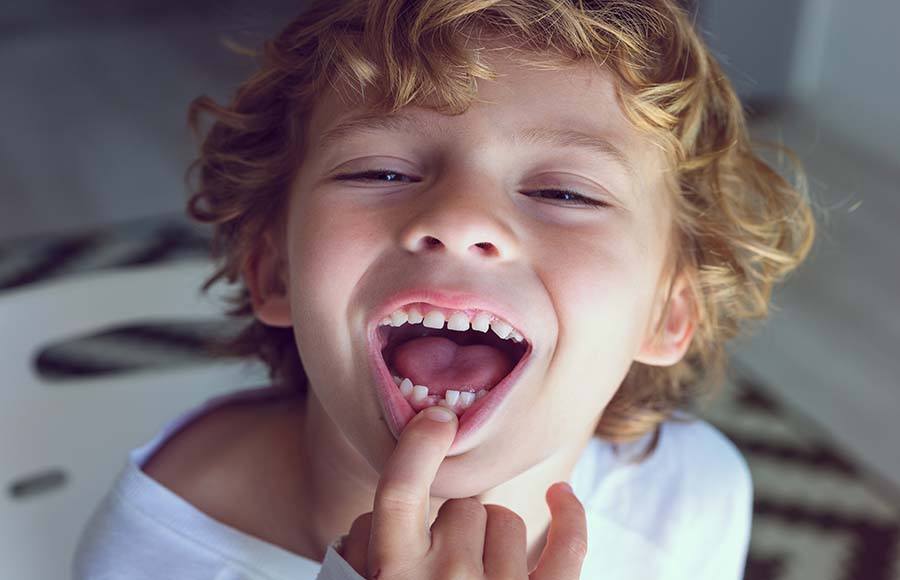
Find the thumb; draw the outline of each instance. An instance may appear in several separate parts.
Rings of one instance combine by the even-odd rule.
[[[536,568],[530,577],[531,580],[543,580],[574,579],[579,578],[587,552],[588,544],[586,517],[584,507],[571,490],[570,486],[566,483],[552,485],[545,496],[551,512],[551,521],[545,546]]]

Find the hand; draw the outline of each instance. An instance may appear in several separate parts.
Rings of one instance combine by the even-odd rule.
[[[450,499],[443,504],[433,525],[428,529],[430,488],[455,436],[458,420],[451,412],[450,422],[428,421],[428,415],[444,409],[433,407],[421,412],[407,425],[379,480],[374,501],[374,511],[358,516],[342,543],[342,557],[362,576],[371,580],[453,579],[554,580],[578,580],[587,548],[586,520],[583,507],[576,497],[557,484],[550,487],[546,495],[552,518],[545,547],[536,568],[529,576],[527,568],[525,524],[521,517],[507,508],[497,505],[483,505],[474,498]]]

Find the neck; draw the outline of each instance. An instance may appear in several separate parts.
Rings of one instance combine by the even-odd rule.
[[[568,481],[589,440],[593,433],[588,433],[583,439],[560,449],[553,455],[517,476],[476,496],[482,504],[499,504],[511,510],[524,519],[527,529],[527,556],[529,573],[535,568],[545,544],[551,519],[550,511],[545,499],[545,494],[551,485],[559,481]]]
[[[343,435],[321,407],[315,395],[310,392],[307,396],[303,424],[303,496],[306,500],[306,534],[310,555],[320,562],[324,557],[329,542],[348,532],[355,517],[372,510],[378,474]],[[551,484],[569,479],[593,432],[589,433],[571,445],[559,449],[555,454],[515,477],[481,493],[475,497],[484,504],[498,504],[510,509],[524,519],[527,529],[527,554],[529,571],[535,567],[545,544],[551,517],[544,495]],[[441,505],[448,499],[431,496],[430,523],[434,523]]]
[[[303,500],[306,505],[306,533],[309,555],[318,561],[323,561],[329,543],[348,532],[353,521],[360,515],[373,510],[373,501],[379,475],[355,449],[330,419],[314,394],[308,390],[306,397],[302,427],[302,442]]]

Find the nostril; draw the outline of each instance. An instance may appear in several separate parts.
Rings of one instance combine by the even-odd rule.
[[[480,251],[487,255],[495,256],[500,255],[496,247],[493,243],[487,242],[482,242],[474,244]]]

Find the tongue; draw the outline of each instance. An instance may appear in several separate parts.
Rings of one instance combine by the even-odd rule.
[[[409,378],[415,385],[427,385],[430,393],[443,396],[446,390],[490,389],[504,378],[512,369],[514,365],[507,355],[495,347],[483,344],[462,346],[446,338],[433,336],[413,339],[397,347],[394,351],[392,361],[388,361],[400,376]]]

